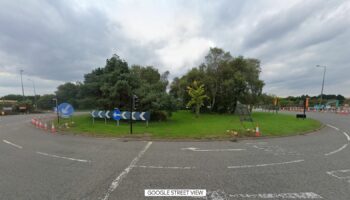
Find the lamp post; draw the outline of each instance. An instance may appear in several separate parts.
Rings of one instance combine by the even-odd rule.
[[[20,70],[21,82],[22,91],[23,101],[24,99],[24,89],[23,84],[22,75],[24,71],[23,69]]]
[[[34,94],[34,109],[36,110],[37,107],[36,102],[36,93],[35,84],[34,80],[30,79],[27,80],[32,81]]]
[[[319,67],[324,69],[323,76],[322,87],[321,92],[320,105],[322,104],[323,96],[324,85],[325,79],[326,70],[326,66],[316,65],[316,67]]]

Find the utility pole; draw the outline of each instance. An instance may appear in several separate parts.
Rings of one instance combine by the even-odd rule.
[[[34,105],[35,111],[37,107],[36,100],[36,93],[35,84],[34,80],[29,79],[27,80],[32,81],[34,94]]]
[[[23,84],[22,73],[25,71],[22,69],[20,70],[21,82],[22,91],[23,101],[24,99],[24,89]]]
[[[320,107],[322,105],[323,97],[324,84],[325,80],[326,68],[326,66],[317,65],[316,67],[320,67],[324,69],[323,74],[323,78],[321,92],[320,103]]]

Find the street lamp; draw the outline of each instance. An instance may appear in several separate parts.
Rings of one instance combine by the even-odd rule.
[[[34,94],[34,108],[36,109],[37,108],[36,101],[36,93],[35,84],[34,80],[30,79],[27,80],[32,81]]]
[[[326,70],[326,66],[316,65],[316,67],[319,67],[324,69],[323,76],[322,87],[321,92],[320,105],[322,104],[323,96],[324,85],[325,79]]]
[[[23,69],[20,70],[21,82],[22,91],[23,101],[24,99],[24,89],[23,84],[22,75],[24,71]]]

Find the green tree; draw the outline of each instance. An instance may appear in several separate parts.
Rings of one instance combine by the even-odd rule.
[[[195,109],[196,117],[199,117],[200,109],[204,104],[203,105],[204,100],[208,98],[208,97],[205,93],[204,85],[203,84],[199,85],[200,84],[196,81],[194,81],[191,88],[191,86],[188,86],[187,88],[188,90],[187,91],[191,99],[187,104],[188,108],[189,107],[195,106]]]
[[[37,107],[40,109],[46,110],[50,110],[55,106],[53,100],[54,97],[55,99],[55,95],[51,94],[47,94],[40,96],[40,97],[37,102]]]
[[[77,99],[80,88],[81,83],[74,83],[68,82],[58,86],[58,87],[56,92],[55,92],[58,99],[59,103],[66,102],[67,102],[73,105],[73,107],[77,108],[79,105],[77,101]]]

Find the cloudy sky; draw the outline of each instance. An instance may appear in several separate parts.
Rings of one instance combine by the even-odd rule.
[[[281,96],[307,94],[316,95],[320,93],[323,69],[314,67],[318,64],[327,66],[325,93],[341,94],[350,97],[350,1],[344,0],[299,0],[230,0],[224,1],[204,0],[192,1],[188,0],[140,1],[113,0],[107,1],[69,0],[65,1],[37,0],[0,0],[0,96],[10,93],[21,93],[19,70],[23,69],[23,80],[25,87],[25,94],[33,95],[32,79],[35,83],[38,94],[53,93],[58,85],[67,81],[81,81],[84,74],[89,72],[94,68],[104,66],[106,58],[116,53],[130,64],[153,65],[161,72],[169,70],[172,78],[183,74],[189,69],[198,65],[211,47],[219,47],[231,52],[233,56],[241,55],[260,59],[262,64],[261,78],[267,83],[263,91]]]

